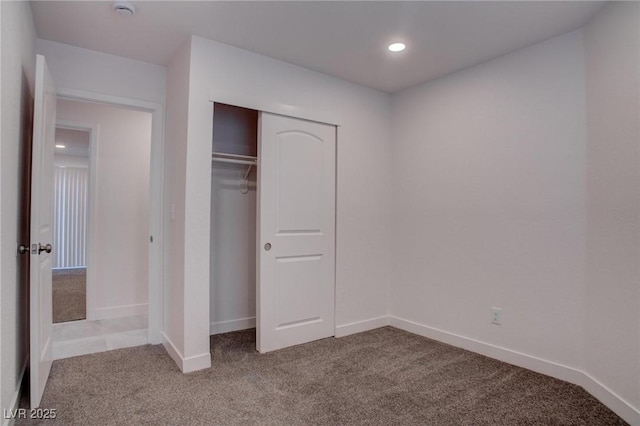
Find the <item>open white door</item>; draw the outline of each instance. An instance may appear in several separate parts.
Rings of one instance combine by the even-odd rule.
[[[271,114],[262,112],[260,116],[259,127],[258,205],[257,348],[261,353],[328,337],[334,336],[335,286],[335,175],[336,126]]]
[[[51,342],[52,328],[52,258],[51,254],[52,230],[52,192],[51,187],[55,138],[56,106],[56,90],[43,56],[38,55],[36,65],[35,96],[32,159],[30,245],[31,251],[30,272],[30,408],[38,407],[46,384],[52,363],[52,346]]]

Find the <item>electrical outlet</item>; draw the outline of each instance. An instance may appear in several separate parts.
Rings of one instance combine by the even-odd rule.
[[[492,307],[491,310],[491,324],[497,325],[501,325],[502,321],[502,309],[497,307]]]

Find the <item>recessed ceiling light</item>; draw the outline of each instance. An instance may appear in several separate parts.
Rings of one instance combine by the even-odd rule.
[[[56,144],[55,147],[58,148],[62,149],[66,148],[66,145],[60,144]]]
[[[396,42],[398,43],[393,43],[388,46],[388,50],[392,52],[400,52],[404,50],[405,50],[406,47],[404,43]]]

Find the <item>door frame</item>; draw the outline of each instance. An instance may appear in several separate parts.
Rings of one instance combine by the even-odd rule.
[[[95,285],[95,271],[97,247],[95,245],[95,227],[97,212],[97,198],[96,194],[97,182],[97,171],[98,135],[99,129],[97,125],[67,120],[56,120],[56,128],[84,131],[89,132],[89,159],[88,208],[85,254],[86,264],[86,319],[90,320],[94,319],[96,304],[95,296],[96,292]]]
[[[163,308],[164,280],[165,274],[164,249],[165,233],[164,212],[164,106],[159,103],[130,98],[108,95],[89,91],[66,88],[58,88],[58,99],[93,102],[118,107],[147,112],[152,114],[150,165],[149,230],[152,240],[149,245],[148,317],[148,339],[150,344],[158,344],[162,342],[161,333],[164,315]]]
[[[243,93],[239,91],[230,91],[218,89],[210,89],[209,98],[212,114],[215,102],[269,113],[331,125],[335,126],[335,199],[334,254],[334,275],[333,279],[334,289],[334,336],[338,336],[338,324],[337,320],[338,302],[337,297],[338,282],[337,278],[338,268],[338,176],[340,129],[342,122],[342,116],[334,111],[312,107],[287,104],[271,97],[260,96],[255,94]],[[257,302],[256,307],[256,325],[259,321],[259,310]],[[206,301],[209,313],[209,319],[211,316],[211,308],[210,301]],[[257,282],[259,271],[256,269],[256,298],[258,289]],[[259,257],[260,245],[257,239],[256,252]],[[258,258],[256,258],[256,268],[258,267]],[[209,219],[212,214],[209,209]]]

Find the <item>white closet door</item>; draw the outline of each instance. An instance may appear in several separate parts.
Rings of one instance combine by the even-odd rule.
[[[257,300],[257,350],[266,352],[327,337],[334,336],[335,285],[335,174],[336,130],[335,126],[286,117],[262,112],[260,116],[259,127],[258,249]]]
[[[36,65],[35,96],[32,148],[31,193],[31,216],[30,301],[30,400],[31,408],[38,408],[52,364],[52,347],[51,343],[52,327],[52,257],[51,253],[52,231],[52,206],[53,194],[51,188],[53,176],[53,159],[55,139],[56,99],[56,91],[44,57],[38,54]]]

